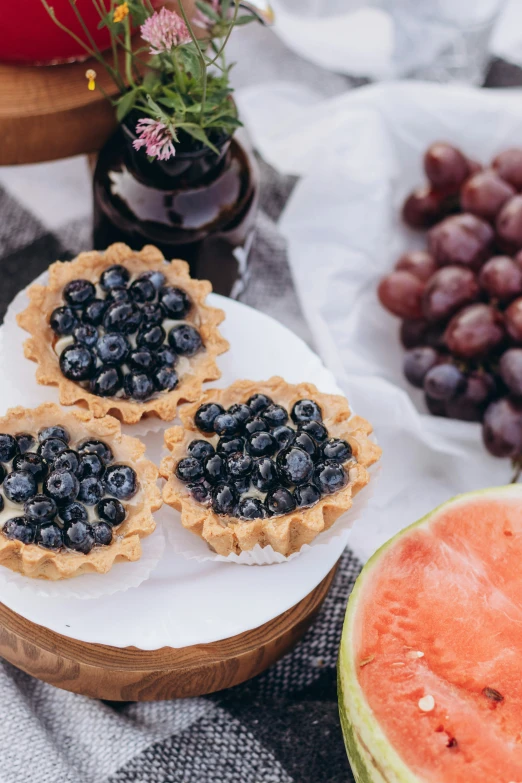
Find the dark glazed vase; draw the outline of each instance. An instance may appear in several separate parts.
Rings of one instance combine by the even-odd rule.
[[[177,148],[175,157],[167,161],[149,161],[143,149],[135,151],[131,143],[136,137],[128,127],[122,126],[100,152],[94,175],[94,247],[101,250],[113,242],[121,241],[138,250],[147,244],[157,245],[167,259],[181,258],[189,262],[192,277],[211,280],[215,292],[235,297],[241,293],[247,282],[248,254],[252,241],[258,199],[259,181],[256,163],[251,153],[235,138],[223,137],[215,142],[220,155],[205,147]]]

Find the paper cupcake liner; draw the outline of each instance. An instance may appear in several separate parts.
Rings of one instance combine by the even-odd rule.
[[[86,600],[99,598],[134,588],[146,581],[161,559],[165,548],[165,537],[162,525],[157,523],[156,531],[141,540],[142,554],[140,560],[132,562],[118,562],[105,574],[92,573],[57,581],[47,581],[28,577],[0,566],[0,593],[5,585],[14,586],[23,593],[53,599],[66,599],[70,598]]]
[[[275,551],[271,546],[261,547],[257,544],[252,550],[244,551],[239,554],[232,553],[226,557],[213,552],[205,541],[182,526],[179,512],[165,505],[158,516],[162,515],[163,522],[167,537],[168,546],[176,553],[188,560],[195,560],[199,562],[213,561],[246,565],[274,565],[288,562],[311,549],[329,544],[332,540],[343,537],[347,540],[351,529],[355,523],[361,519],[373,496],[375,485],[380,473],[380,465],[374,465],[369,470],[371,477],[370,483],[355,496],[351,508],[344,514],[327,530],[319,534],[309,545],[305,544],[298,552],[285,556]]]

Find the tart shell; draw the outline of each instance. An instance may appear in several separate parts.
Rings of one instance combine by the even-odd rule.
[[[369,467],[379,459],[382,449],[369,437],[373,427],[364,419],[352,415],[346,398],[339,395],[322,394],[313,384],[288,385],[282,377],[274,377],[265,382],[238,381],[225,389],[207,390],[197,403],[183,406],[179,412],[183,426],[175,426],[165,431],[165,443],[171,454],[162,460],[160,472],[167,482],[163,490],[163,498],[166,504],[181,512],[181,523],[188,529],[205,540],[216,553],[225,556],[251,550],[257,543],[262,547],[270,546],[285,557],[299,551],[304,544],[309,544],[320,533],[330,528],[337,519],[352,506],[353,497],[370,481]],[[188,444],[196,438],[209,438],[194,425],[194,415],[201,404],[214,401],[227,408],[234,403],[244,402],[257,391],[266,394],[289,410],[298,399],[308,398],[316,401],[322,409],[323,421],[331,436],[347,440],[352,446],[354,461],[345,465],[349,476],[349,483],[339,492],[322,497],[314,506],[298,510],[278,517],[248,521],[218,515],[192,498],[174,472],[178,461],[185,456]]]
[[[115,461],[130,464],[137,473],[140,489],[136,496],[126,504],[127,517],[114,531],[113,541],[109,546],[93,548],[88,555],[67,550],[53,551],[34,544],[27,544],[6,538],[0,531],[0,564],[29,577],[56,581],[87,573],[107,573],[116,562],[140,560],[141,554],[140,539],[154,532],[155,523],[152,513],[162,507],[161,493],[157,485],[158,471],[155,465],[144,457],[145,447],[138,439],[122,435],[119,421],[112,417],[95,419],[87,411],[66,411],[52,403],[46,403],[34,409],[12,408],[0,420],[0,432],[13,435],[28,431],[36,434],[41,428],[54,425],[64,425],[75,441],[92,437],[107,442],[114,453]]]
[[[58,386],[61,405],[76,405],[89,409],[94,417],[99,418],[110,414],[129,424],[137,423],[144,416],[156,416],[165,421],[174,420],[179,402],[198,400],[204,382],[218,379],[221,374],[216,362],[217,356],[227,351],[230,345],[220,334],[217,327],[225,318],[224,311],[206,305],[205,301],[212,288],[208,281],[195,280],[190,277],[188,264],[181,260],[166,261],[158,249],[150,245],[137,252],[122,243],[115,243],[102,253],[95,251],[82,253],[71,262],[56,262],[49,267],[49,282],[47,286],[35,284],[28,289],[30,305],[16,317],[18,324],[32,336],[24,343],[24,353],[27,358],[37,363],[36,377],[38,384]],[[168,284],[180,286],[191,296],[194,306],[185,320],[194,324],[200,332],[205,348],[190,359],[191,372],[181,377],[178,387],[170,392],[161,393],[154,399],[141,403],[122,399],[98,397],[62,375],[54,345],[56,338],[49,322],[52,311],[63,304],[62,293],[64,286],[71,281],[82,277],[96,284],[103,271],[114,264],[123,264],[131,274],[159,269],[165,276]]]

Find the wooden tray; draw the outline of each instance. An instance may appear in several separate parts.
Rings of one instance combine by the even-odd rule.
[[[336,565],[318,586],[299,603],[278,617],[254,630],[218,642],[177,649],[167,648],[151,651],[91,644],[68,638],[29,621],[0,604],[0,656],[29,674],[55,686],[88,696],[114,701],[143,701],[198,696],[236,685],[259,674],[292,648],[308,628],[326,596],[335,574]]]

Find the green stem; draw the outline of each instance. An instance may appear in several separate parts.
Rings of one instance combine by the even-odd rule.
[[[207,83],[208,77],[206,60],[197,38],[194,33],[193,29],[183,6],[183,0],[179,0],[179,5],[181,13],[193,42],[195,44],[198,54],[202,69],[203,76],[202,97],[202,104],[200,118],[200,125],[203,126],[204,118],[204,113],[207,91]]]
[[[208,63],[208,66],[214,65],[217,60],[223,52],[227,44],[235,24],[237,17],[239,9],[239,0],[235,0],[235,5],[234,14],[230,24],[228,31],[222,44],[214,59]]]
[[[522,470],[522,464],[520,459],[516,459],[512,461],[513,473],[512,478],[510,483],[513,484],[518,483]]]
[[[132,87],[136,87],[133,77],[132,70],[132,60],[133,60],[131,47],[130,40],[130,27],[129,16],[127,15],[124,21],[124,38],[126,47],[125,56],[125,69],[126,73],[127,81]]]

